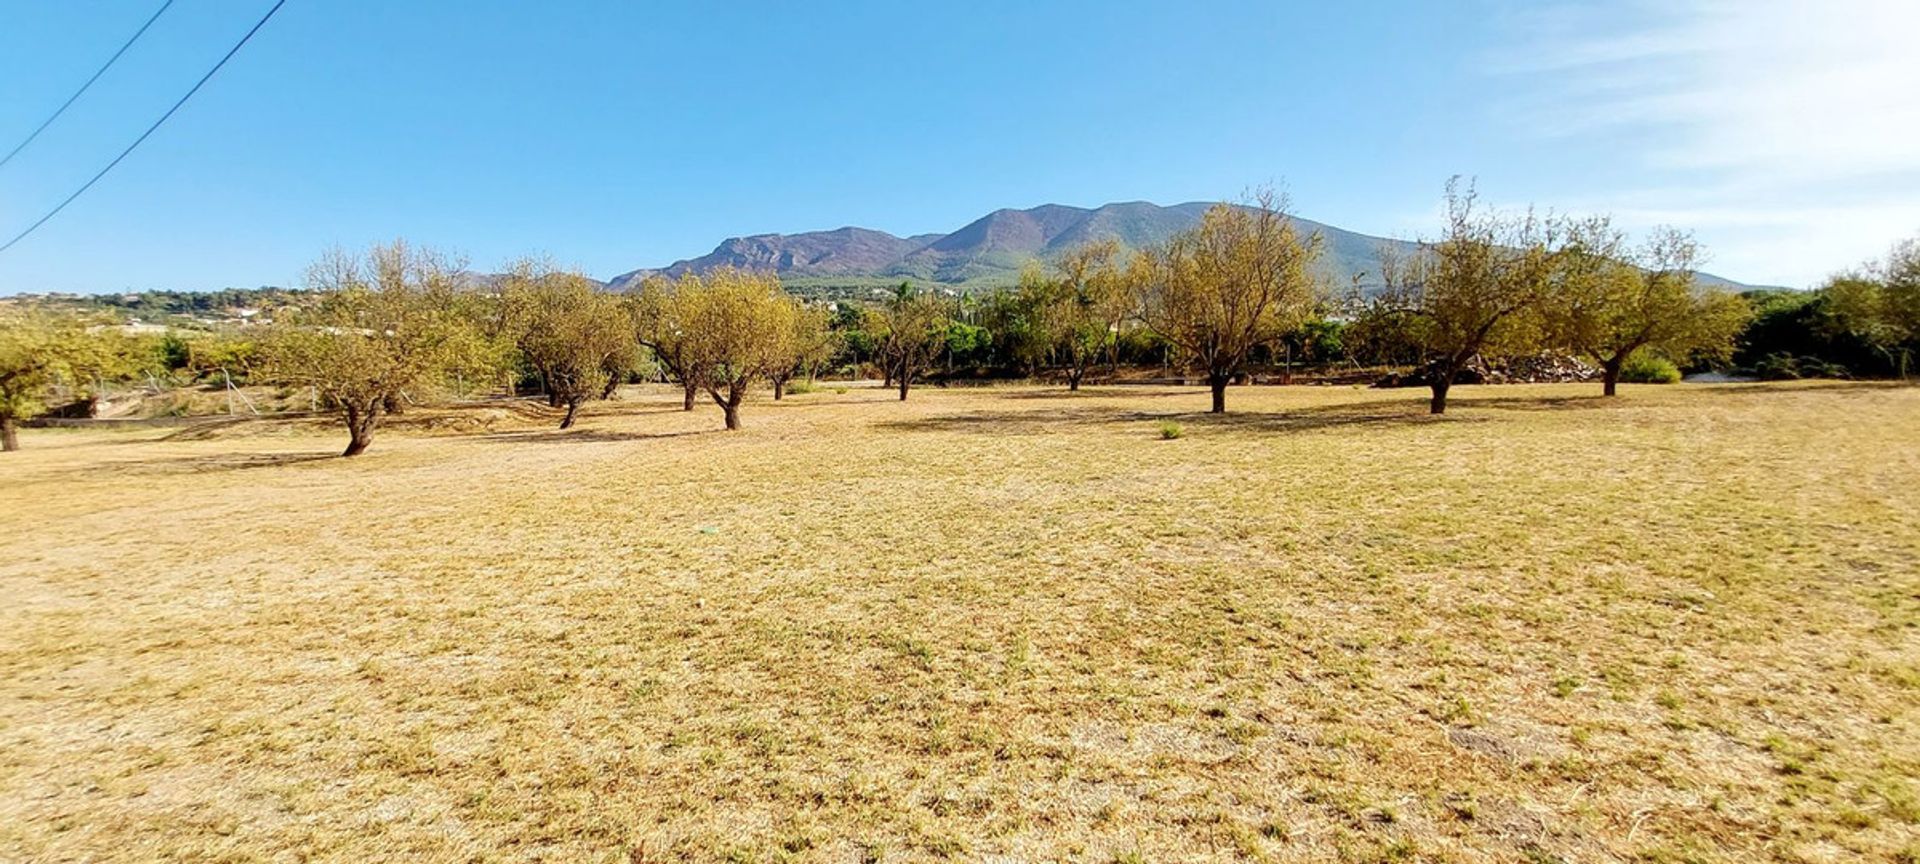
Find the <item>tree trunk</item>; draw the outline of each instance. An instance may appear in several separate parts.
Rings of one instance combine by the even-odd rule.
[[[1431,381],[1430,386],[1432,393],[1430,404],[1430,414],[1439,415],[1445,412],[1447,397],[1455,372],[1451,369],[1441,370],[1445,377],[1436,377]]]
[[[1225,393],[1231,376],[1224,372],[1209,372],[1208,381],[1211,392],[1211,402],[1210,413],[1225,413]]]
[[[694,411],[697,392],[697,387],[692,381],[683,381],[683,411]]]
[[[910,376],[906,374],[904,368],[897,381],[898,387],[899,401],[905,401],[908,399]]]
[[[1617,388],[1624,360],[1624,357],[1615,357],[1603,363],[1603,395],[1609,397],[1617,395]]]
[[[773,380],[773,400],[778,401],[783,399],[786,385],[786,380],[782,378],[777,378]]]
[[[365,409],[350,406],[347,411],[347,421],[350,437],[350,443],[342,454],[343,457],[354,457],[365,451],[370,444],[380,405],[377,401]]]
[[[723,410],[725,428],[731,431],[741,429],[738,410],[743,399],[747,382],[743,380],[729,383],[727,391],[724,397],[719,390],[709,387],[709,395]]]
[[[728,399],[722,403],[724,415],[725,429],[735,431],[741,428],[739,409],[744,393],[744,385],[737,384],[730,388]]]
[[[1069,370],[1068,374],[1069,392],[1077,392],[1080,387],[1081,381],[1085,373],[1083,368],[1076,367]]]
[[[559,428],[563,430],[571,428],[574,424],[579,404],[579,399],[569,399],[566,404],[566,412],[560,425]]]
[[[15,419],[10,416],[0,418],[0,452],[12,452],[20,449],[17,426]]]
[[[608,381],[603,390],[601,396],[602,400],[610,400],[614,399],[621,382],[619,378],[610,376]]]

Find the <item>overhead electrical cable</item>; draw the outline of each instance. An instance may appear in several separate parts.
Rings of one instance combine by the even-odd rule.
[[[31,143],[83,95],[153,24],[172,4],[175,0],[165,0],[159,8],[86,82],[22,141],[3,157],[0,157],[0,167],[3,167]]]
[[[45,215],[0,247],[1,254],[20,242],[59,213],[89,189],[129,155],[175,113],[257,34],[288,0],[277,0],[273,7],[190,89],[123,151],[78,189]]]

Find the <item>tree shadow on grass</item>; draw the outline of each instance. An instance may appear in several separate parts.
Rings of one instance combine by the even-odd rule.
[[[565,444],[608,443],[653,440],[707,435],[725,431],[721,428],[676,431],[672,432],[621,432],[577,428],[568,430],[547,429],[489,433],[483,435],[471,436],[471,440],[494,443],[532,443]]]
[[[1611,399],[1597,392],[1589,395],[1567,396],[1540,396],[1534,397],[1504,396],[1477,397],[1470,395],[1463,396],[1456,391],[1448,401],[1448,411],[1470,410],[1481,408],[1532,411],[1561,410],[1585,410],[1600,409],[1628,404],[1616,397]],[[1423,410],[1428,401],[1422,390],[1423,397],[1418,400]]]
[[[1128,398],[1192,397],[1203,402],[1208,398],[1209,391],[1204,387],[1172,385],[1104,385],[1085,385],[1078,391],[1069,390],[1065,385],[1050,386],[1044,389],[1018,391],[1001,394],[1004,398],[1022,400],[1066,400],[1100,398]]]
[[[1364,403],[1306,407],[1282,412],[1230,411],[1220,415],[1201,411],[1149,412],[1094,405],[1035,411],[991,411],[963,413],[878,423],[877,428],[896,431],[954,431],[993,435],[1027,435],[1060,433],[1091,426],[1177,422],[1197,428],[1241,429],[1265,432],[1300,432],[1343,427],[1382,427],[1438,422],[1484,422],[1486,418],[1428,415],[1424,402]]]
[[[1685,385],[1689,391],[1753,395],[1762,395],[1771,393],[1850,392],[1869,390],[1891,391],[1906,388],[1920,388],[1918,384],[1894,380],[1801,379],[1795,380],[1735,382]]]
[[[329,461],[342,458],[336,449],[323,452],[276,453],[233,453],[177,458],[162,458],[121,462],[114,464],[109,470],[133,473],[161,474],[209,473],[240,470],[281,467],[303,463]]]

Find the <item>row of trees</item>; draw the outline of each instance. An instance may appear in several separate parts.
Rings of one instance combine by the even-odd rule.
[[[1604,218],[1580,220],[1542,218],[1533,213],[1503,214],[1481,207],[1473,190],[1455,181],[1448,186],[1446,229],[1439,239],[1422,243],[1405,259],[1387,257],[1382,274],[1386,289],[1375,298],[1358,304],[1356,325],[1363,339],[1409,347],[1421,362],[1423,376],[1432,393],[1430,411],[1444,413],[1450,388],[1476,358],[1557,350],[1580,356],[1602,369],[1604,395],[1615,395],[1623,366],[1636,352],[1651,351],[1678,362],[1728,357],[1751,312],[1747,302],[1729,292],[1702,288],[1694,278],[1700,251],[1690,236],[1673,229],[1659,229],[1639,247],[1630,247],[1625,235]]]
[[[463,387],[465,381],[503,380],[509,393],[522,372],[537,380],[552,407],[563,409],[560,428],[571,428],[583,403],[611,397],[618,385],[659,368],[684,386],[687,411],[703,390],[723,409],[726,429],[740,428],[739,408],[755,381],[773,381],[778,396],[795,374],[812,374],[832,350],[824,311],[808,308],[782,290],[775,277],[733,270],[650,281],[635,296],[610,295],[585,276],[536,261],[519,261],[486,292],[460,287],[460,268],[438,253],[397,243],[357,256],[337,253],[322,260],[308,275],[317,302],[283,315],[261,342],[259,372],[266,380],[311,387],[343,416],[351,439],[344,456],[364,452],[381,416],[404,410],[406,404]]]
[[[1284,200],[1265,193],[1244,204],[1215,206],[1193,228],[1152,249],[1127,250],[1111,240],[1087,244],[1024,271],[1017,286],[968,299],[901,287],[876,303],[825,309],[790,297],[772,275],[730,270],[647,279],[633,295],[607,294],[592,280],[541,261],[520,261],[490,285],[475,286],[459,261],[402,242],[323,257],[308,272],[308,290],[253,339],[160,339],[156,354],[165,366],[307,387],[346,422],[349,457],[367,449],[380,418],[421,400],[537,383],[568,429],[586,401],[610,398],[620,383],[643,378],[671,379],[682,387],[687,411],[704,391],[722,410],[726,429],[737,429],[746,393],[765,383],[780,400],[791,382],[836,364],[873,364],[902,399],[942,361],[1009,363],[1028,375],[1052,367],[1075,390],[1101,365],[1157,359],[1204,375],[1214,412],[1224,412],[1227,387],[1260,361],[1344,353],[1418,368],[1434,413],[1445,412],[1449,390],[1477,360],[1550,351],[1579,355],[1601,369],[1604,393],[1613,395],[1629,361],[1652,353],[1681,364],[1725,360],[1754,313],[1746,298],[1702,287],[1694,277],[1701,251],[1688,235],[1664,228],[1636,245],[1605,219],[1570,219],[1491,211],[1457,180],[1448,186],[1442,234],[1385,259],[1379,292],[1336,294],[1319,276],[1322,239],[1300,231]],[[54,387],[76,395],[143,364],[128,338],[85,321],[14,308],[0,324],[0,434],[12,450],[17,422],[43,410]],[[1824,337],[1870,346],[1903,373],[1920,334],[1920,242],[1909,242],[1881,261],[1836,277],[1810,300],[1769,301],[1754,328],[1768,328],[1817,304]]]

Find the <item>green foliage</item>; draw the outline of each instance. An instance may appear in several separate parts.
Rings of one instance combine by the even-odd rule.
[[[1534,314],[1560,262],[1554,229],[1531,214],[1507,215],[1484,210],[1471,186],[1462,187],[1457,178],[1447,186],[1447,226],[1440,240],[1422,243],[1415,253],[1400,260],[1382,249],[1384,292],[1365,310],[1363,330],[1384,349],[1414,353],[1428,369],[1434,392],[1431,411],[1442,414],[1446,404],[1446,390],[1475,355],[1499,356],[1532,351],[1542,344],[1542,324]]]
[[[1620,381],[1628,383],[1655,384],[1670,384],[1679,382],[1682,378],[1681,370],[1670,360],[1646,351],[1633,353],[1621,367]]]
[[[1897,370],[1884,353],[1842,324],[1827,291],[1770,290],[1749,292],[1743,295],[1755,313],[1739,339],[1733,358],[1734,365],[1762,377],[1800,377],[1801,361],[1817,361],[1818,367],[1842,369],[1843,375],[1878,376],[1896,374]]]
[[[560,428],[570,428],[580,403],[607,396],[639,364],[639,349],[627,312],[619,298],[605,293],[583,275],[557,271],[528,261],[515,266],[503,285],[502,300],[508,328],[521,357],[538,373],[554,405],[568,409]]]
[[[1903,378],[1909,374],[1912,356],[1920,347],[1920,237],[1897,244],[1884,260],[1870,264],[1860,271],[1836,276],[1827,283],[1824,290],[1836,325],[1871,345],[1888,359]]]
[[[1159,435],[1162,440],[1172,440],[1181,438],[1184,434],[1183,427],[1178,422],[1172,421],[1164,421],[1159,424],[1158,429]]]
[[[1322,288],[1315,274],[1324,242],[1319,234],[1302,235],[1287,213],[1286,201],[1265,193],[1253,206],[1218,205],[1205,212],[1200,225],[1169,240],[1165,247],[1131,266],[1125,280],[1132,288],[1136,310],[1147,327],[1180,350],[1182,356],[1206,374],[1213,390],[1213,412],[1224,412],[1224,388],[1257,348],[1272,344],[1302,322],[1321,298]]]
[[[958,321],[953,321],[949,323],[945,337],[945,349],[960,363],[965,363],[984,354],[992,344],[992,332],[983,327]]]
[[[1853,377],[1847,367],[1816,356],[1797,357],[1789,353],[1779,352],[1762,358],[1752,366],[1752,373],[1763,380],[1794,380],[1812,378],[1844,379]]]
[[[1620,368],[1633,356],[1651,351],[1669,358],[1706,364],[1724,362],[1732,355],[1737,338],[1752,316],[1750,304],[1728,292],[1702,288],[1694,277],[1700,250],[1691,236],[1670,228],[1657,229],[1638,250],[1627,250],[1625,236],[1603,218],[1567,222],[1560,230],[1566,234],[1565,246],[1557,251],[1551,289],[1542,298],[1539,315],[1549,343],[1608,369]]]
[[[455,286],[459,266],[442,255],[398,241],[356,257],[337,250],[312,266],[308,277],[319,297],[310,307],[277,320],[262,350],[263,367],[271,381],[314,388],[345,420],[352,438],[345,455],[356,455],[365,449],[382,410],[409,397],[420,400],[446,384],[449,377],[487,355],[487,341],[470,307],[471,295],[464,295]]]
[[[153,365],[153,343],[130,338],[109,325],[94,323],[78,315],[9,309],[0,311],[0,427],[7,450],[17,449],[13,431],[19,422],[44,414],[56,397],[87,401],[100,397],[99,387],[107,382],[130,377]]]

